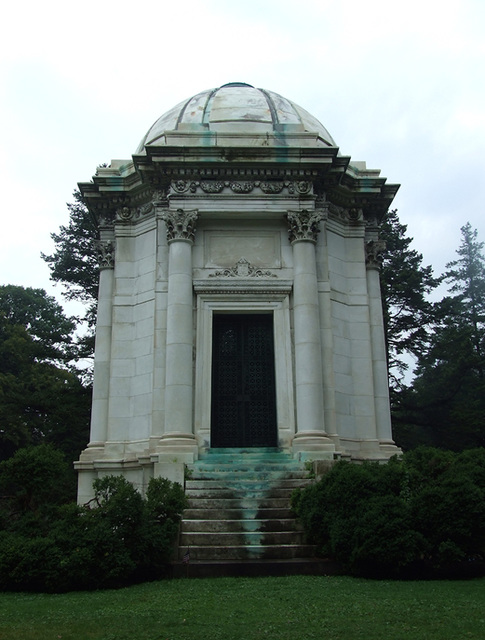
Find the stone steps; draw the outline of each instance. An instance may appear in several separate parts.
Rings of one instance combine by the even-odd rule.
[[[248,519],[255,520],[260,510],[258,505],[254,508],[245,508],[243,512],[240,507],[236,508],[222,508],[218,507],[213,509],[207,508],[189,508],[184,511],[184,521],[189,520],[198,520],[202,521],[207,519],[212,521],[220,519],[223,520],[235,520]],[[292,512],[288,506],[283,508],[266,508],[265,512],[269,519],[283,519],[292,517]]]
[[[190,562],[197,561],[213,561],[224,560],[231,561],[262,560],[281,560],[311,558],[314,554],[314,549],[311,545],[289,544],[282,545],[238,545],[228,546],[214,545],[192,546],[188,547],[190,555]],[[184,548],[179,558],[182,559],[187,548]]]
[[[189,531],[181,534],[180,539],[180,544],[183,548],[192,547],[200,548],[207,547],[221,546],[225,548],[241,546],[254,548],[260,546],[268,547],[278,545],[300,546],[304,543],[304,533],[294,531],[275,531],[271,532],[251,531],[224,531],[212,532]],[[215,537],[217,540],[217,545],[213,545]]]
[[[306,543],[302,528],[290,511],[290,498],[294,490],[309,483],[305,469],[288,455],[275,450],[256,449],[218,450],[203,455],[195,464],[189,466],[189,477],[186,482],[186,493],[189,504],[183,515],[179,543],[179,561],[189,551],[190,563],[199,563],[207,569],[211,563],[220,568],[220,563],[233,564],[238,567],[245,562],[291,562],[293,567],[297,566],[297,559],[313,558],[314,548]]]
[[[295,518],[243,519],[216,519],[220,514],[216,513],[214,518],[208,519],[204,518],[194,519],[190,519],[184,518],[184,532],[199,532],[203,533],[210,532],[248,532],[257,531],[262,532],[295,531],[301,531],[301,526]]]
[[[252,509],[258,512],[262,509],[273,508],[289,508],[289,499],[285,497],[275,498],[246,497],[220,498],[215,497],[205,498],[192,497],[189,493],[188,498],[189,508],[196,509],[237,509],[241,510]]]
[[[301,471],[295,478],[269,478],[260,480],[248,475],[248,478],[238,478],[232,479],[226,476],[221,480],[216,480],[200,478],[193,480],[185,480],[185,486],[186,490],[194,490],[202,488],[220,489],[224,489],[231,488],[231,490],[237,490],[237,484],[243,480],[245,484],[245,488],[250,487],[256,489],[267,490],[269,485],[274,481],[278,481],[278,487],[292,490],[296,488],[310,484],[310,480],[305,478],[301,478]]]
[[[310,558],[264,559],[236,561],[238,560],[193,560],[188,564],[177,563],[172,565],[172,577],[179,578],[220,577],[224,576],[231,577],[283,576],[296,575],[342,575],[342,568],[335,561],[328,559]]]

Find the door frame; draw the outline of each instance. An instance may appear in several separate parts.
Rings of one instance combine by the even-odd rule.
[[[201,449],[210,448],[212,381],[212,351],[213,313],[234,313],[238,314],[259,313],[273,313],[273,320],[276,400],[276,415],[278,446],[289,451],[295,431],[295,411],[293,377],[293,363],[290,318],[289,290],[268,292],[264,295],[258,292],[233,292],[207,293],[197,293],[197,312],[195,364],[194,433]]]

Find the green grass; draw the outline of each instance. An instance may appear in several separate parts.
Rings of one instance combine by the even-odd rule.
[[[319,639],[326,640],[348,639],[383,640],[444,640],[483,639],[485,635],[485,579],[465,581],[369,581],[345,577],[298,577],[281,578],[247,578],[183,579],[150,583],[119,590],[68,593],[60,595],[0,593],[0,640],[249,640],[264,639],[293,640]]]

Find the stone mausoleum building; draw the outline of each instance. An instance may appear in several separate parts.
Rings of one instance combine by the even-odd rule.
[[[379,276],[379,226],[398,188],[362,163],[342,154],[323,124],[298,105],[273,92],[238,82],[195,94],[159,118],[148,131],[134,155],[129,160],[113,160],[108,168],[99,168],[91,182],[79,184],[85,201],[100,225],[100,278],[92,417],[90,441],[76,465],[79,472],[79,501],[92,497],[92,480],[100,475],[123,474],[143,491],[150,477],[163,476],[183,482],[184,465],[191,465],[209,451],[233,449],[236,457],[264,447],[285,452],[287,460],[386,460],[398,451],[392,440]]]

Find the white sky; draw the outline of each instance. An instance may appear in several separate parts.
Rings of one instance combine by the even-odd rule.
[[[49,235],[68,221],[67,203],[78,182],[90,180],[98,164],[117,158],[129,158],[150,125],[178,102],[202,90],[237,80],[278,92],[308,110],[329,130],[344,154],[380,169],[389,182],[402,184],[394,203],[425,261],[441,274],[445,263],[453,259],[460,242],[460,227],[469,220],[485,240],[485,2],[481,0],[360,0],[246,0],[237,3],[225,0],[146,1],[137,3],[107,0],[75,2],[26,0],[3,7],[0,34],[0,170],[2,221],[0,243],[0,283],[45,288],[61,300],[61,290],[50,285],[48,268],[39,255],[55,249]]]

